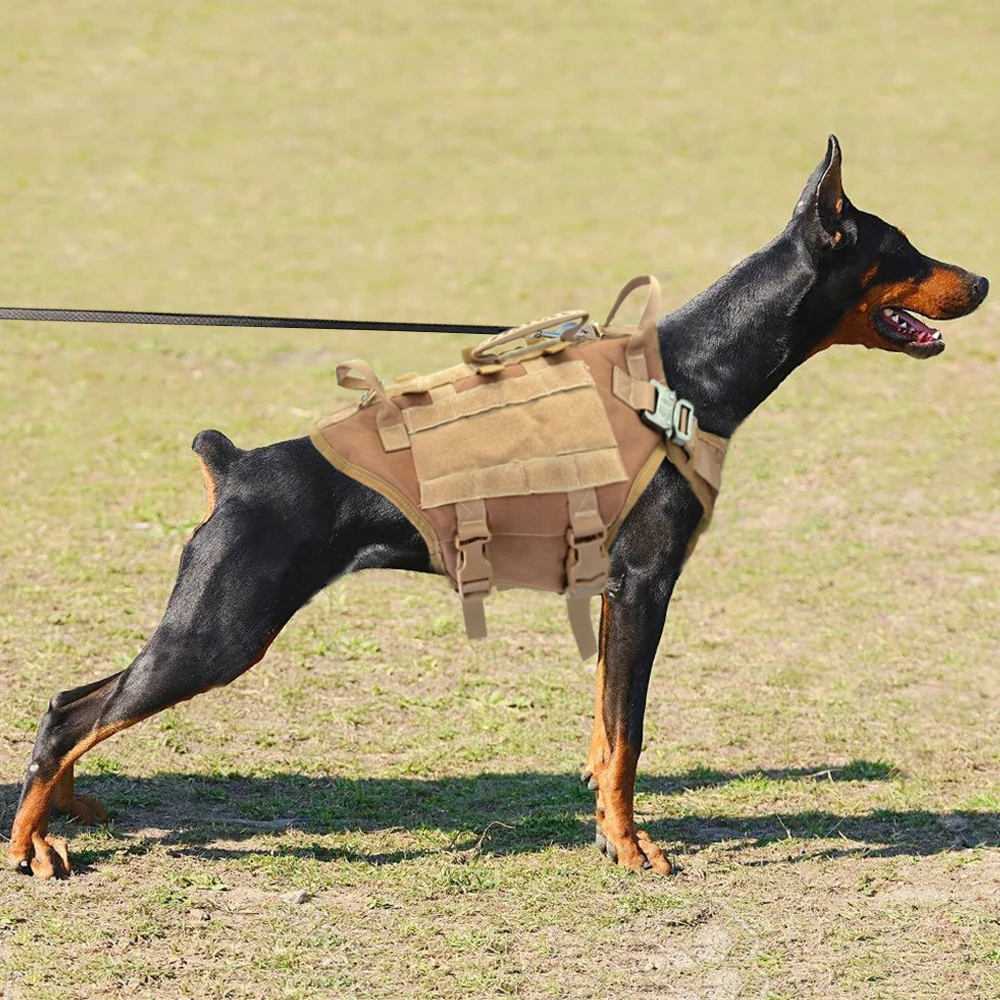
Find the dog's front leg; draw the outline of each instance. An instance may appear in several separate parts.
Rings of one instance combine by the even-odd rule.
[[[700,506],[672,469],[662,469],[621,528],[612,550],[612,568],[601,614],[594,727],[583,778],[596,793],[597,845],[608,858],[632,869],[650,868],[662,874],[670,874],[673,866],[663,852],[634,822],[634,792],[637,764],[642,747],[644,715],[650,674],[673,588],[682,567],[686,544],[700,517]]]
[[[661,874],[671,874],[671,862],[645,831],[636,828],[634,818],[634,791],[637,765],[642,746],[644,712],[651,667],[665,615],[665,606],[654,607],[645,601],[637,603],[616,594],[603,598],[600,651],[597,669],[596,709],[588,770],[590,787],[596,791],[596,839],[599,849],[611,860],[633,869],[651,868]]]

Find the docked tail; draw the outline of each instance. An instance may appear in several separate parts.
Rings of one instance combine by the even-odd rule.
[[[204,479],[207,497],[207,507],[204,521],[210,517],[214,509],[219,492],[224,486],[231,465],[243,452],[218,430],[210,429],[199,433],[192,442],[192,450],[198,455]]]

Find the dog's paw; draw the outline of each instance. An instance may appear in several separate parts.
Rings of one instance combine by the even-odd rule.
[[[10,867],[24,874],[29,874],[41,879],[68,877],[71,871],[66,840],[50,835],[36,834],[32,834],[30,850],[11,850],[7,856]]]
[[[108,819],[106,810],[102,803],[94,797],[74,794],[69,802],[65,804],[58,804],[54,806],[55,810],[70,816],[78,823],[82,825],[97,825],[105,823]]]
[[[650,870],[658,874],[667,875],[673,874],[678,869],[644,830],[638,830],[633,834],[615,838],[608,836],[602,828],[598,826],[595,841],[598,848],[603,855],[616,864],[637,871]]]

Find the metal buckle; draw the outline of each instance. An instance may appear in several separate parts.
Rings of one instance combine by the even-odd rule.
[[[576,321],[571,321],[552,328],[539,332],[533,336],[545,339],[559,339],[564,332],[577,326]],[[585,340],[599,339],[600,335],[598,327],[595,322],[591,321],[579,328],[574,340],[587,339]]]
[[[684,446],[689,443],[692,437],[694,425],[694,407],[687,399],[677,398],[674,405],[672,420],[672,428],[671,439],[680,446]]]
[[[680,398],[666,386],[656,380],[649,380],[655,391],[655,409],[640,411],[640,416],[646,424],[660,430],[666,438],[681,446],[686,445],[691,439],[693,430],[694,406],[685,399]]]

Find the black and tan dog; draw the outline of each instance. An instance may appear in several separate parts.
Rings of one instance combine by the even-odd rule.
[[[244,452],[217,431],[204,431],[194,441],[208,484],[209,514],[184,549],[177,581],[162,621],[130,667],[115,675],[54,696],[39,728],[11,837],[9,860],[13,868],[45,878],[70,872],[65,842],[46,832],[53,807],[87,824],[106,818],[98,801],[74,793],[72,768],[81,755],[109,736],[168,707],[235,679],[260,660],[285,623],[319,590],[343,574],[375,567],[431,572],[428,551],[419,533],[390,501],[334,469],[306,437]],[[824,159],[810,178],[785,231],[684,307],[660,320],[658,330],[667,383],[693,403],[703,429],[727,437],[803,361],[832,344],[859,344],[928,359],[944,350],[942,337],[913,313],[935,320],[965,316],[985,300],[987,279],[921,255],[898,229],[852,206],[842,190],[840,148],[832,136]],[[649,678],[668,604],[702,509],[682,475],[666,461],[623,524],[610,551],[612,568],[601,614],[595,724],[584,778],[597,793],[598,844],[607,856],[623,865],[668,873],[672,866],[659,848],[633,822],[633,795]]]

